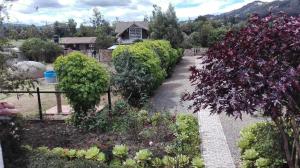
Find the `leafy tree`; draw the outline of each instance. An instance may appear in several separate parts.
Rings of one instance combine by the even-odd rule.
[[[160,7],[154,5],[154,9],[152,13],[152,17],[150,19],[150,26],[149,24],[150,32],[150,37],[154,39],[165,39],[171,42],[172,46],[178,48],[181,43],[183,40],[183,36],[181,31],[180,28],[174,7],[170,4],[168,10],[164,13],[162,12]]]
[[[51,39],[52,38],[54,34],[54,30],[52,26],[48,25],[46,25],[42,27],[41,30],[41,38],[46,39]]]
[[[223,39],[226,35],[228,31],[225,27],[222,27],[214,29],[212,31],[211,30],[207,40],[208,46],[211,46],[220,41],[223,40]]]
[[[114,44],[115,40],[115,37],[114,37],[110,35],[105,34],[107,33],[101,32],[99,33],[98,33],[96,41],[96,45],[95,46],[97,50],[102,49],[106,49],[110,47]]]
[[[299,130],[299,123],[297,123],[300,113],[299,109],[300,99],[299,95],[300,87],[300,61],[299,57],[300,49],[300,17],[289,17],[283,14],[261,18],[255,15],[250,18],[246,27],[236,32],[229,32],[223,41],[215,45],[208,51],[207,56],[202,57],[203,68],[191,67],[192,74],[190,79],[195,89],[192,93],[187,93],[182,99],[194,101],[193,106],[195,112],[199,111],[203,108],[210,107],[213,114],[225,113],[229,116],[241,118],[244,113],[251,114],[260,109],[263,115],[271,118],[280,132],[287,162],[290,168],[298,167],[300,155]],[[293,135],[293,142],[288,141],[288,135]],[[292,131],[287,132],[287,127],[291,127]]]
[[[212,24],[211,26],[210,22],[205,22],[207,23],[204,23],[200,31],[200,35],[199,37],[200,43],[202,47],[208,47],[208,41],[209,35],[213,29]]]
[[[57,21],[55,23],[54,21],[53,30],[54,28],[54,33],[60,37],[68,36],[69,32],[68,34],[68,25],[66,23],[62,23]]]
[[[109,76],[108,72],[104,69],[102,65],[95,60],[79,52],[73,52],[66,56],[57,57],[59,58],[54,62],[54,67],[58,74],[59,84],[60,90],[65,91],[68,99],[74,110],[73,121],[76,126],[80,126],[81,123],[89,113],[94,112],[97,104],[99,104],[101,95],[102,94],[107,91],[109,84]]]
[[[35,61],[44,61],[48,63],[49,63],[53,62],[58,55],[62,53],[62,48],[58,45],[52,42],[47,41],[37,38],[32,38],[25,41],[20,48],[24,55],[26,57],[30,60]]]
[[[93,15],[90,19],[90,21],[93,27],[96,28],[102,25],[104,25],[102,24],[106,21],[103,19],[103,16],[99,10],[98,8],[94,8],[93,11]]]
[[[91,37],[96,36],[95,30],[94,28],[90,26],[86,26],[82,24],[81,23],[79,30],[76,34],[76,36],[85,37]]]
[[[67,23],[68,28],[69,36],[74,36],[76,34],[77,30],[76,28],[77,24],[74,20],[75,19],[69,19]]]

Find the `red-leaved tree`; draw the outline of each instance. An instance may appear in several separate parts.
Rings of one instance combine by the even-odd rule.
[[[263,115],[271,118],[275,123],[281,133],[284,143],[285,154],[289,167],[293,168],[298,164],[300,156],[299,131],[300,95],[300,17],[290,17],[282,13],[277,15],[271,15],[264,18],[254,15],[250,18],[246,27],[238,31],[232,31],[227,34],[224,40],[210,48],[206,55],[201,57],[201,68],[196,66],[190,69],[192,73],[190,80],[195,89],[193,92],[184,94],[183,99],[193,101],[192,107],[196,113],[205,107],[210,107],[212,113],[225,113],[230,116],[241,118],[243,113],[252,114],[259,110],[263,111]],[[288,139],[287,127],[291,127],[294,139],[295,149],[297,154],[293,155],[291,151],[291,144]]]

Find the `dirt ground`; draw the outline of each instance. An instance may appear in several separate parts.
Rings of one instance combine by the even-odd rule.
[[[22,138],[22,145],[29,145],[33,147],[38,147],[45,146],[50,148],[58,147],[80,149],[87,149],[96,145],[98,147],[105,152],[111,151],[114,146],[117,145],[123,144],[127,145],[130,150],[129,153],[133,157],[137,151],[141,149],[151,149],[156,155],[160,156],[164,155],[164,146],[171,141],[170,137],[166,137],[165,142],[157,142],[153,141],[153,145],[150,146],[149,141],[141,140],[137,137],[136,137],[131,134],[109,133],[86,132],[76,128],[63,122],[52,121],[36,122],[29,122],[27,121],[24,126],[24,130]]]

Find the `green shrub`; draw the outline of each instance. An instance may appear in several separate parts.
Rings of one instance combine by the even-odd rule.
[[[258,157],[258,153],[253,149],[247,149],[242,156],[243,159],[246,160],[251,160],[252,161],[257,159]]]
[[[85,153],[85,158],[87,159],[91,159],[96,158],[96,157],[100,152],[99,148],[95,147],[92,147],[88,149]]]
[[[255,165],[256,167],[261,168],[268,168],[270,166],[270,162],[269,159],[261,158],[260,158],[256,160]]]
[[[89,167],[94,168],[107,168],[108,166],[100,162],[91,160],[82,159],[78,159],[78,158],[70,160],[66,158],[61,157],[52,153],[44,153],[35,151],[31,151],[33,152],[28,153],[28,163],[27,168],[85,168]]]
[[[159,86],[162,82],[166,75],[165,71],[160,67],[160,60],[156,57],[154,52],[147,48],[140,45],[131,45],[129,46],[123,46],[116,48],[113,52],[113,62],[117,73],[114,77],[114,82],[117,87],[121,89],[123,96],[128,99],[128,102],[132,105],[136,106],[140,106],[148,96],[152,94],[153,90]]]
[[[183,168],[189,165],[189,157],[185,155],[179,154],[181,155],[176,156],[177,163],[180,168]]]
[[[73,121],[76,126],[79,126],[86,116],[90,113],[95,111],[95,106],[99,103],[101,94],[107,91],[108,87],[109,80],[109,76],[107,72],[97,61],[90,57],[86,56],[79,52],[74,52],[64,56],[60,56],[55,62],[54,67],[57,72],[59,81],[59,87],[62,91],[66,92],[67,97],[74,110]]]
[[[25,57],[32,61],[37,61],[51,63],[56,59],[56,57],[62,54],[63,50],[60,46],[52,42],[44,40],[37,38],[30,38],[32,39],[27,39],[22,45],[20,48]]]
[[[152,152],[147,149],[141,149],[143,150],[139,150],[136,154],[135,159],[139,162],[143,162],[151,160],[152,154]]]
[[[135,160],[131,159],[127,159],[123,164],[124,167],[127,168],[137,168],[137,164]]]
[[[177,62],[177,61],[181,55],[180,54],[176,49],[173,49],[170,43],[171,42],[169,42],[165,40],[146,40],[142,42],[135,45],[141,45],[146,47],[154,51],[156,55],[160,60],[161,64],[160,66],[169,74]]]
[[[118,168],[122,167],[122,164],[120,160],[118,159],[114,159],[110,162],[109,167],[110,168]]]
[[[10,120],[0,120],[0,139],[3,155],[4,164],[5,168],[12,168],[16,167],[21,166],[24,164],[22,160],[23,154],[24,156],[24,151],[21,147],[21,139],[23,132],[22,125],[22,121],[20,118],[16,117],[17,118],[13,118]]]
[[[281,136],[279,132],[273,123],[269,122],[261,122],[249,126],[243,129],[240,134],[240,139],[238,143],[239,148],[240,146],[243,165],[244,168],[261,167],[282,167],[286,166],[285,156],[284,155],[284,151],[282,147],[282,142],[280,136]]]
[[[152,166],[155,168],[159,168],[163,166],[163,161],[159,158],[154,158],[152,161]]]
[[[175,134],[176,138],[176,142],[175,146],[176,146],[177,153],[186,155],[192,157],[193,157],[200,154],[200,148],[199,150],[200,144],[199,127],[197,119],[194,116],[190,115],[183,114],[179,114],[176,118],[176,132]]]
[[[123,96],[128,99],[128,101],[131,105],[138,106],[145,103],[145,99],[152,94],[155,89],[159,86],[167,75],[167,73],[170,73],[172,69],[178,61],[181,56],[182,50],[173,49],[168,41],[160,40],[153,41],[151,40],[145,40],[145,41],[136,43],[132,45],[122,46],[117,47],[113,52],[113,60],[115,68],[117,73],[114,78],[114,82],[117,87],[121,89]]]
[[[174,157],[168,156],[164,156],[162,160],[165,167],[168,168],[172,168],[176,166],[176,159]]]
[[[197,156],[198,157],[193,158],[192,161],[192,167],[195,168],[204,168],[205,167],[203,159]]]
[[[128,153],[128,147],[125,145],[115,145],[115,146],[112,151],[113,155],[120,159],[123,159],[127,157]]]

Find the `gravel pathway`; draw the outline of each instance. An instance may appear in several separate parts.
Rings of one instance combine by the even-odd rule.
[[[150,103],[152,111],[156,112],[160,112],[167,111],[173,113],[181,113],[181,112],[185,113],[187,112],[192,113],[192,111],[187,109],[190,104],[187,102],[181,102],[181,96],[184,92],[193,90],[189,83],[189,77],[190,73],[189,70],[190,66],[195,65],[195,58],[197,57],[189,56],[184,56],[179,64],[175,67],[174,72],[173,72],[171,77],[166,80],[155,92],[153,96],[150,100]]]
[[[240,136],[239,136],[241,129],[249,125],[263,120],[262,118],[252,117],[249,115],[243,115],[243,120],[237,119],[231,117],[231,118],[223,114],[219,115],[219,116],[223,129],[225,136],[227,140],[230,151],[235,163],[236,167],[240,167],[240,151],[237,145]]]

